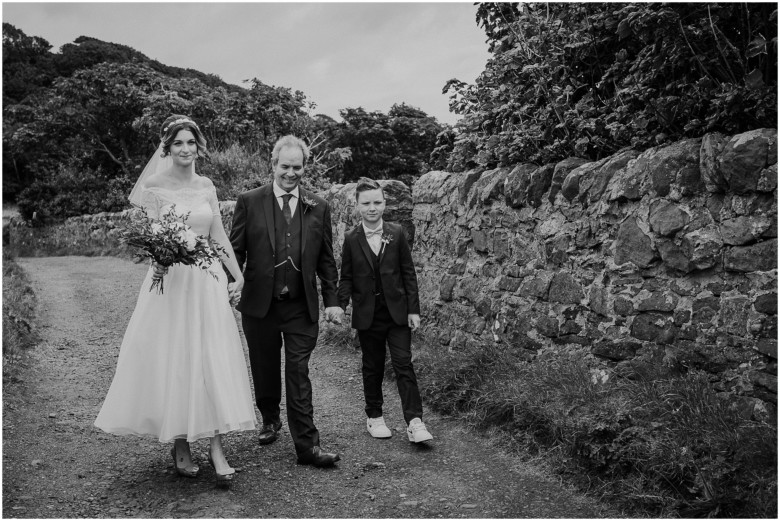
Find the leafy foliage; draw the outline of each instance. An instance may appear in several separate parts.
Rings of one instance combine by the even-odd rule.
[[[20,358],[24,350],[34,347],[39,338],[34,326],[37,303],[35,294],[30,284],[28,276],[9,253],[5,247],[3,253],[2,299],[3,357],[3,385],[8,384],[8,380],[14,381],[16,371],[13,364]]]
[[[3,106],[22,101],[25,97],[43,87],[50,85],[55,74],[50,52],[51,46],[44,38],[28,36],[10,24],[3,22]]]
[[[368,112],[361,108],[349,108],[339,111],[344,122],[335,124],[326,133],[326,139],[329,149],[350,149],[350,157],[339,170],[333,180],[344,183],[354,181],[363,175],[376,179],[397,179],[411,185],[415,179],[427,171],[430,154],[435,147],[437,135],[445,129],[435,119],[416,108],[403,103],[393,105],[387,115],[378,111]]]
[[[83,168],[74,164],[66,164],[59,169],[38,178],[18,196],[17,201],[21,215],[28,219],[35,217],[35,224],[42,224],[57,218],[71,217],[108,211],[119,211],[127,207],[127,198],[134,181],[126,177],[114,177],[105,174],[101,168],[93,170]]]
[[[477,21],[485,29],[493,56],[474,85],[453,79],[443,89],[450,94],[450,110],[464,116],[458,126],[459,132],[448,165],[453,170],[528,162],[547,163],[573,156],[600,159],[628,145],[640,149],[717,130],[729,134],[777,124],[777,13],[775,4],[649,3],[614,4],[610,3],[481,3],[477,9]]]

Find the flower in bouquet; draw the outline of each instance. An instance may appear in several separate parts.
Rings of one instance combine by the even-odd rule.
[[[227,256],[226,251],[222,246],[204,236],[196,234],[185,222],[190,213],[178,214],[174,204],[164,209],[159,219],[150,218],[144,211],[135,215],[120,233],[120,241],[140,250],[134,254],[138,260],[151,259],[166,269],[175,264],[194,266],[207,271],[212,262],[220,261],[220,255]],[[164,292],[163,277],[153,281],[150,291],[156,288],[160,294]],[[208,271],[215,279],[219,278],[215,273]]]

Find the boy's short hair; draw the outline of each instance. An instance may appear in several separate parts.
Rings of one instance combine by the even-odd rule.
[[[380,184],[375,180],[365,177],[360,177],[357,182],[355,194],[356,201],[358,200],[360,193],[367,191],[374,190],[380,190],[384,199],[385,195],[384,191]]]

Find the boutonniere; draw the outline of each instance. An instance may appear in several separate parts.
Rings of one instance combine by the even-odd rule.
[[[309,196],[303,196],[301,200],[302,200],[304,213],[305,213],[310,210],[317,206],[318,203],[313,199],[308,197]]]
[[[380,237],[381,241],[383,244],[388,245],[393,240],[393,236],[389,234],[386,234],[383,232]]]

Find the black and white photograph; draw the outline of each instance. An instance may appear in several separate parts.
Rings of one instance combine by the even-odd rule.
[[[777,3],[749,2],[33,2],[3,1],[2,473],[1,517],[20,519],[546,519],[707,518],[776,519],[778,515]]]

